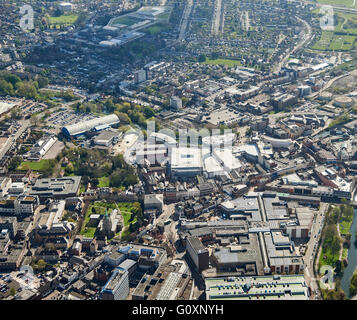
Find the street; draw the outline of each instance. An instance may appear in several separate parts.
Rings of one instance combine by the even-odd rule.
[[[328,203],[323,203],[321,202],[319,211],[317,213],[315,221],[313,223],[311,231],[311,235],[306,252],[304,257],[305,271],[305,278],[308,286],[310,286],[313,295],[316,290],[320,290],[318,288],[317,280],[315,277],[313,269],[313,265],[315,258],[315,256],[318,252],[318,245],[322,230],[324,221],[325,214],[328,208]]]

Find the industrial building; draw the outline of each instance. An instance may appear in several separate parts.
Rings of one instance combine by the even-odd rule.
[[[93,141],[95,145],[100,146],[108,147],[113,144],[115,144],[118,140],[121,134],[119,132],[106,130],[104,131],[103,131],[97,136],[93,138]]]
[[[37,179],[30,192],[33,195],[37,195],[41,200],[49,198],[64,199],[69,197],[73,197],[77,196],[80,186],[81,177],[77,176],[70,176],[72,177],[53,178],[49,178]]]
[[[31,149],[27,158],[30,160],[40,160],[48,151],[55,143],[57,140],[57,138],[53,136],[49,135],[48,136],[42,137]]]
[[[117,115],[113,114],[101,117],[69,125],[62,128],[62,131],[66,136],[71,137],[75,137],[85,133],[86,132],[94,130],[95,131],[100,131],[108,128],[112,126],[118,126],[120,122],[120,121]]]
[[[209,300],[266,300],[309,300],[309,291],[303,275],[273,275],[271,276],[237,277],[208,278],[205,280],[206,290],[206,299]]]

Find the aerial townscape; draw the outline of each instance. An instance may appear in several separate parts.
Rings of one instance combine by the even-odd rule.
[[[211,300],[217,303],[230,300],[357,300],[357,1],[350,0],[72,0],[68,2],[49,0],[0,1],[0,300]]]

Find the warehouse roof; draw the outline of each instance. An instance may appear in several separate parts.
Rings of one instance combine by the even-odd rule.
[[[62,131],[67,135],[74,136],[85,133],[86,132],[96,127],[106,125],[110,126],[111,125],[117,124],[119,123],[119,119],[117,115],[113,114],[109,115],[93,119],[92,119],[78,123],[72,124],[65,127],[63,127]]]

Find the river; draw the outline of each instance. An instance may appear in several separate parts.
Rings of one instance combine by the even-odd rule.
[[[350,248],[348,252],[348,264],[344,271],[343,278],[342,276],[341,283],[341,287],[347,296],[349,296],[349,287],[352,276],[357,265],[357,249],[354,243],[356,238],[355,236],[357,231],[357,210],[354,210],[354,216],[350,231],[352,235],[351,240],[351,244]],[[355,201],[357,197],[357,195],[356,194]]]

